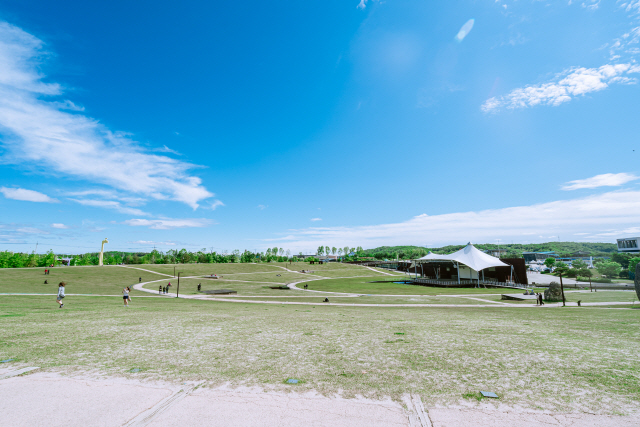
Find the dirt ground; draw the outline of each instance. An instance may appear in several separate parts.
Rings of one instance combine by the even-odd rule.
[[[102,376],[68,376],[53,372],[32,371],[21,375],[10,376],[18,370],[14,367],[0,369],[0,412],[5,426],[189,426],[386,426],[482,427],[495,426],[536,427],[541,426],[571,426],[628,427],[640,425],[640,415],[614,416],[581,413],[563,414],[527,410],[491,403],[465,404],[465,406],[425,408],[419,397],[406,395],[402,404],[389,399],[378,401],[361,398],[345,399],[338,396],[326,397],[314,393],[278,392],[246,387],[232,388],[225,386],[214,388],[201,387],[195,382],[176,384],[153,382]]]

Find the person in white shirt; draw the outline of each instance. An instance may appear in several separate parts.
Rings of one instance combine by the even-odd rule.
[[[62,308],[64,305],[61,300],[65,298],[65,289],[66,283],[64,282],[60,282],[59,285],[57,296],[57,303],[59,304],[59,308]]]
[[[129,295],[130,289],[129,287],[125,287],[122,292],[123,294],[123,298],[124,306],[127,307],[128,307],[128,302],[130,301],[130,297]]]

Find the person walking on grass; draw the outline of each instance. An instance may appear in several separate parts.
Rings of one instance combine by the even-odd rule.
[[[123,294],[123,298],[124,306],[127,307],[130,300],[130,295],[129,297],[130,289],[129,287],[125,287],[122,292]]]
[[[60,282],[59,285],[57,296],[57,303],[59,304],[59,308],[63,308],[64,305],[61,300],[65,298],[65,289],[66,283],[64,282]]]

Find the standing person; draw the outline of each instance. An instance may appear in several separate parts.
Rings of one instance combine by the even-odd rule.
[[[124,306],[127,307],[128,307],[128,302],[130,301],[130,297],[129,295],[130,289],[129,287],[125,287],[122,292],[123,294],[123,298]]]
[[[65,289],[66,283],[64,282],[60,282],[59,285],[57,296],[57,303],[59,304],[59,308],[62,308],[64,305],[61,300],[65,298]]]

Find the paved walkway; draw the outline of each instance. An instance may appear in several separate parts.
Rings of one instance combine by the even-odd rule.
[[[476,308],[499,307],[524,308],[546,308],[561,307],[563,303],[546,303],[542,307],[531,304],[519,304],[483,299],[482,294],[462,295],[397,295],[377,294],[343,293],[300,289],[296,285],[315,280],[321,280],[326,278],[316,278],[287,284],[290,289],[299,291],[308,295],[289,295],[276,296],[276,298],[302,297],[314,294],[322,294],[327,297],[346,297],[350,298],[370,296],[381,297],[400,297],[404,298],[417,297],[429,298],[442,297],[463,298],[476,300],[486,304],[431,304],[427,303],[405,304],[346,303],[325,302],[279,301],[263,301],[247,299],[245,298],[269,298],[273,296],[228,296],[220,297],[202,294],[193,295],[185,294],[179,295],[180,298],[201,300],[259,304],[298,305],[310,305],[315,306],[322,305],[356,307],[372,307],[441,308]],[[157,290],[147,289],[144,285],[168,281],[164,278],[133,285],[133,289],[151,294],[156,297],[175,297],[174,290],[169,294],[159,294]],[[584,302],[581,306],[604,306],[629,305],[629,302]],[[52,296],[57,294],[37,293],[0,293],[0,295],[47,295]],[[81,294],[66,294],[70,296],[80,296],[121,297],[121,295]],[[567,302],[567,307],[577,307],[577,303]],[[201,274],[196,276],[186,276],[182,278],[202,278]],[[580,291],[565,291],[569,292],[582,292]],[[141,295],[136,297],[145,297]]]
[[[196,426],[217,426],[261,427],[272,426],[295,427],[299,426],[366,427],[491,427],[495,426],[536,427],[556,426],[561,427],[634,427],[640,425],[640,417],[637,413],[626,416],[615,416],[580,413],[562,414],[513,408],[498,404],[484,403],[466,407],[429,407],[424,405],[420,396],[405,394],[401,402],[388,400],[350,399],[322,396],[312,392],[302,394],[295,391],[295,385],[291,386],[290,392],[267,392],[257,388],[242,387],[234,388],[226,387],[208,388],[197,382],[174,384],[138,380],[134,378],[104,378],[72,377],[51,372],[42,372],[33,367],[0,368],[0,411],[3,426],[37,426],[66,427],[87,426],[108,427],[125,426],[130,427],[153,426],[173,427]],[[18,375],[26,370],[31,370],[27,375]]]
[[[200,294],[196,295],[179,295],[180,298],[201,300],[259,304],[298,305],[309,305],[316,306],[320,305],[362,307],[412,307],[453,308],[451,307],[465,308],[507,307],[516,308],[546,308],[561,307],[563,303],[547,303],[543,306],[537,306],[533,304],[519,304],[503,302],[498,302],[490,300],[483,300],[480,295],[435,295],[431,296],[417,295],[384,295],[349,293],[340,293],[299,289],[296,285],[314,280],[323,280],[321,279],[306,280],[288,284],[289,288],[307,293],[309,292],[313,293],[330,294],[336,297],[357,297],[368,296],[391,297],[454,297],[459,298],[461,297],[473,299],[487,303],[485,304],[431,304],[427,303],[407,304],[385,304],[363,303],[302,302],[292,301],[259,301],[248,299],[249,297],[260,298],[262,296],[227,296],[221,297]],[[157,291],[144,288],[145,285],[159,282],[167,280],[163,278],[158,280],[141,283],[134,285],[134,289],[158,295]],[[629,305],[629,302],[596,302],[590,303],[584,302],[581,306],[604,306]],[[577,303],[568,303],[565,304],[569,307],[577,307]],[[197,278],[202,276],[187,276],[184,278]],[[288,298],[288,296],[284,295],[280,298]]]
[[[436,297],[444,297],[463,298],[476,300],[485,304],[431,304],[427,303],[405,304],[346,303],[325,302],[279,301],[263,301],[247,299],[245,298],[268,298],[272,296],[228,296],[220,297],[200,294],[194,295],[182,294],[179,298],[242,303],[290,305],[310,305],[314,306],[323,305],[357,307],[371,307],[442,308],[475,308],[498,307],[525,308],[546,308],[561,307],[563,303],[546,303],[542,307],[531,304],[517,304],[483,299],[481,294],[463,295],[435,295],[431,296],[419,295],[400,295],[349,293],[332,292],[300,289],[296,285],[316,280],[331,279],[341,279],[339,278],[323,278],[311,278],[288,284],[290,289],[299,291],[308,295],[294,295],[298,297],[309,296],[313,294],[322,294],[326,296],[343,297],[351,298],[368,296],[383,297],[400,297],[404,298],[417,297],[431,298]],[[146,289],[144,285],[167,281],[165,276],[161,279],[135,284],[133,289],[151,294],[156,297],[174,297],[174,290],[169,294],[159,294],[157,290]],[[584,302],[581,306],[606,306],[629,305],[629,302]],[[122,295],[74,294],[68,294],[68,296],[99,296],[118,297]],[[10,293],[0,293],[0,295],[56,295],[54,294]],[[202,274],[195,276],[185,276],[184,279],[202,278]],[[577,307],[577,303],[566,303],[570,307]],[[154,273],[155,272],[134,267],[123,267],[127,268],[133,268]],[[276,298],[288,298],[293,296],[282,295]],[[174,277],[161,273],[156,273],[160,275]],[[343,278],[353,278],[349,276]],[[271,284],[273,282],[263,282]]]
[[[174,276],[170,274],[161,273],[154,271],[137,267],[128,266],[124,265],[119,265],[118,267],[124,268],[133,269],[144,271],[146,272],[164,276],[173,278]]]
[[[543,274],[536,272],[527,272],[527,276],[529,284],[535,283],[538,284],[549,284],[553,281],[559,283],[559,277],[547,274]],[[563,277],[563,284],[572,285],[577,283],[575,279],[567,278]],[[588,286],[588,283],[580,282],[579,284],[584,286]]]

